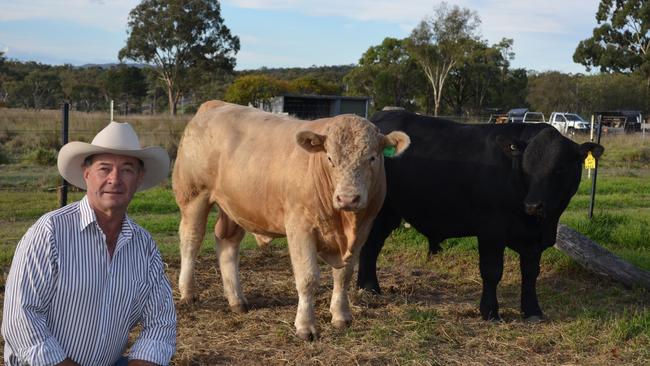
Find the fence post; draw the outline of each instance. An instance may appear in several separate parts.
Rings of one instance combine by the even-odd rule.
[[[592,181],[591,192],[591,196],[589,210],[589,220],[591,220],[593,216],[593,211],[595,203],[596,188],[596,184],[598,169],[598,163],[599,159],[596,159],[594,173]],[[598,115],[598,127],[597,138],[597,142],[599,145],[601,141],[602,127],[602,115]]]
[[[68,135],[69,113],[69,103],[64,103],[62,109],[62,146],[68,143]],[[68,182],[61,176],[61,184],[57,191],[58,192],[59,208],[67,205]]]

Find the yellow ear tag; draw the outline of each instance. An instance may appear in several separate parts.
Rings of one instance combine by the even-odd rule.
[[[585,169],[595,169],[596,165],[596,161],[591,152],[592,151],[589,151],[587,156],[585,159],[584,163]]]
[[[383,150],[383,155],[386,157],[392,157],[394,156],[396,151],[396,147],[394,146],[386,146]]]

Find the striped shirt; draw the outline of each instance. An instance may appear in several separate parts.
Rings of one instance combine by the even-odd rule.
[[[17,246],[6,285],[3,314],[2,333],[5,340],[4,358],[6,365],[55,365],[68,357],[82,365],[111,365],[117,361],[126,349],[130,330],[138,323],[142,323],[142,331],[130,350],[129,358],[145,360],[158,364],[168,364],[175,350],[176,336],[176,317],[170,284],[165,275],[160,254],[150,234],[125,216],[112,260],[109,255],[105,236],[97,223],[95,214],[85,197],[80,201],[44,215],[29,229]]]

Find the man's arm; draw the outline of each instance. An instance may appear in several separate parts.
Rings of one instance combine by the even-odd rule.
[[[45,315],[49,307],[55,289],[54,285],[58,274],[57,261],[58,254],[54,245],[50,224],[47,220],[41,219],[32,226],[17,245],[9,275],[7,279],[3,312],[2,333],[6,343],[15,355],[21,362],[32,365],[43,364],[56,364],[64,361],[66,354],[57,341],[52,335],[46,323]]]
[[[160,254],[156,248],[148,270],[149,293],[146,299],[141,320],[143,327],[141,334],[131,349],[129,366],[134,361],[146,361],[161,365],[165,365],[169,363],[175,351],[176,343],[176,314],[173,301],[171,287],[165,274]]]

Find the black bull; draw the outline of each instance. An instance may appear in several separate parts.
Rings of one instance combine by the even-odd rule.
[[[404,111],[377,112],[370,120],[385,134],[398,129],[411,136],[411,147],[399,158],[385,161],[387,180],[387,196],[382,209],[375,220],[369,236],[361,251],[357,284],[361,288],[379,293],[380,289],[376,273],[376,260],[386,238],[404,219],[429,240],[430,254],[439,250],[441,241],[454,237],[476,236],[478,240],[480,273],[483,281],[480,311],[484,319],[500,319],[496,290],[503,273],[503,253],[506,246],[519,253],[521,274],[521,309],[525,318],[537,319],[544,317],[538,302],[535,286],[540,269],[541,252],[555,243],[558,219],[577,190],[581,177],[582,163],[590,150],[596,159],[604,152],[603,146],[589,142],[579,145],[566,138],[548,124],[468,125],[446,120],[418,115]]]

